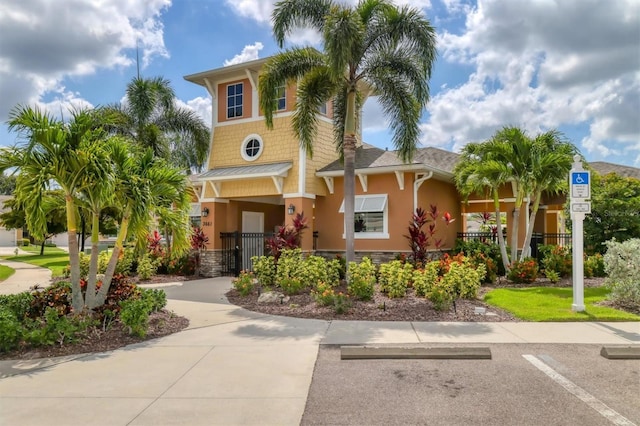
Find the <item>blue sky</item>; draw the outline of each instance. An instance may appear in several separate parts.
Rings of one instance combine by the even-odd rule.
[[[590,161],[606,161],[640,167],[640,0],[477,0],[397,0],[396,4],[407,4],[421,9],[437,29],[439,55],[430,84],[432,100],[423,116],[421,144],[457,151],[468,142],[485,140],[503,125],[518,125],[533,134],[552,128],[562,130]],[[127,82],[136,74],[136,44],[139,48],[142,75],[169,78],[181,103],[194,109],[209,121],[211,103],[205,89],[185,81],[182,76],[242,61],[265,57],[278,51],[271,34],[270,15],[276,0],[113,0],[106,2],[87,0],[6,0],[0,3],[0,122],[4,123],[15,104],[37,104],[57,115],[72,106],[95,106],[121,101]],[[364,114],[364,140],[378,146],[391,148],[384,118],[375,101],[368,101]],[[293,43],[318,45],[318,35],[300,29],[293,37]],[[13,144],[16,137],[0,124],[0,146]],[[355,0],[343,0],[354,5]]]

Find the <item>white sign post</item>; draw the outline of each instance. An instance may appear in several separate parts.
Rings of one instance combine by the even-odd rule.
[[[573,268],[572,278],[573,280],[573,296],[572,311],[581,312],[585,311],[584,298],[584,279],[583,262],[584,240],[583,222],[586,214],[591,213],[591,203],[589,200],[591,195],[590,184],[590,172],[584,170],[581,160],[579,155],[575,155],[573,165],[569,175],[570,191],[570,208],[572,223],[572,246]]]

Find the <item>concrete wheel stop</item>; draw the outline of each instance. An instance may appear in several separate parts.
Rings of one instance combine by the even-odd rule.
[[[603,346],[600,353],[604,358],[611,359],[640,359],[640,346]]]
[[[492,357],[489,347],[409,347],[387,346],[341,346],[341,360],[376,359],[482,359],[491,359]]]

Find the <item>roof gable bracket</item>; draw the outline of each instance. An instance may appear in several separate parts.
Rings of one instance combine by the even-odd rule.
[[[324,176],[323,178],[330,194],[334,194],[334,178],[332,177]]]
[[[394,171],[398,184],[400,190],[404,190],[405,187],[404,182],[404,172],[400,171]]]
[[[272,179],[275,186],[278,194],[283,194],[283,186],[284,178],[280,176],[272,176]]]
[[[257,90],[258,86],[258,73],[247,69],[245,71],[250,82],[253,90]]]
[[[210,185],[214,193],[216,198],[218,198],[220,197],[221,189],[221,182],[208,182]]]
[[[366,193],[368,188],[368,184],[367,175],[361,174],[357,174],[358,177],[364,192]]]

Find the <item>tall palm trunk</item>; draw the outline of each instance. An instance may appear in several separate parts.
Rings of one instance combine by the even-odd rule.
[[[506,248],[506,244],[502,230],[500,206],[499,193],[497,188],[494,188],[493,191],[494,204],[495,210],[497,229],[498,239],[502,260],[505,270],[507,273],[510,269],[510,263]]]
[[[123,249],[123,244],[128,232],[129,223],[131,214],[131,208],[127,205],[123,215],[115,245],[105,273],[102,285],[96,297],[96,306],[100,306],[105,302],[112,279],[114,275],[119,256]]]
[[[92,212],[92,222],[91,245],[91,254],[86,293],[85,295],[86,305],[91,309],[95,308],[96,290],[96,285],[98,269],[99,247],[99,214],[95,212]]]
[[[356,92],[353,90],[347,94],[347,104],[345,120],[345,127],[343,148],[344,164],[344,190],[345,214],[344,218],[345,222],[346,263],[348,272],[349,263],[355,260],[354,228],[355,220],[355,164],[356,142]]]
[[[70,277],[72,288],[72,307],[75,313],[78,313],[82,311],[84,307],[84,302],[80,285],[80,271],[79,254],[78,249],[76,216],[75,205],[71,194],[65,192],[65,198],[67,221],[69,251],[70,267]]]
[[[527,252],[526,248],[530,247],[533,232],[535,224],[535,219],[539,208],[541,196],[541,191],[536,191],[534,197],[534,202],[530,216],[525,239],[522,254],[520,260],[523,261]]]

